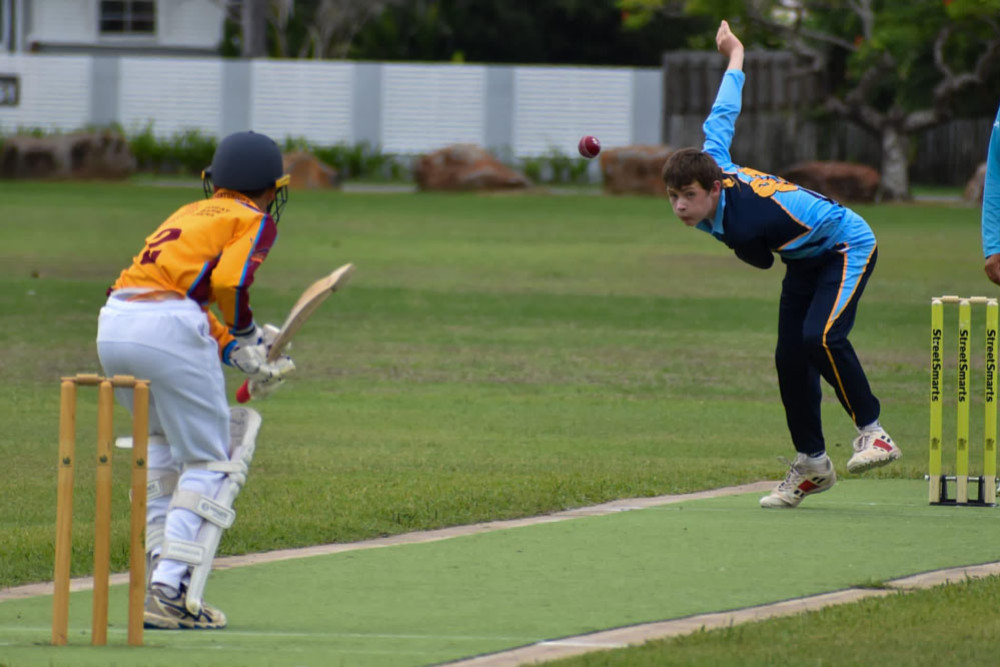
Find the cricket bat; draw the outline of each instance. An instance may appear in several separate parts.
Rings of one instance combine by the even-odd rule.
[[[272,362],[278,359],[293,337],[326,298],[346,283],[354,270],[354,265],[349,263],[340,267],[327,276],[316,281],[307,288],[292,307],[268,351],[267,361]],[[236,400],[240,403],[245,403],[252,398],[256,384],[248,378],[236,392]]]

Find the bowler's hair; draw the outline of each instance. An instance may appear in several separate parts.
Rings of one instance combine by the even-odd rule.
[[[711,190],[715,181],[723,181],[723,172],[714,159],[708,154],[696,148],[683,148],[672,153],[665,162],[662,171],[662,178],[668,188],[680,189],[695,181],[706,190]]]

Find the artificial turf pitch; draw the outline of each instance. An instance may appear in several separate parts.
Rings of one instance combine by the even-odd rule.
[[[758,493],[698,500],[647,509],[526,526],[433,542],[354,551],[217,571],[210,580],[207,599],[227,612],[231,624],[226,630],[207,632],[147,631],[145,648],[125,646],[126,586],[112,586],[110,647],[89,647],[90,592],[71,595],[69,647],[50,647],[51,596],[0,602],[0,665],[247,665],[427,665],[598,630],[756,605],[879,582],[930,570],[1000,560],[1000,510],[928,506],[926,483],[921,481],[841,479],[832,491],[810,498],[796,511],[759,509]]]

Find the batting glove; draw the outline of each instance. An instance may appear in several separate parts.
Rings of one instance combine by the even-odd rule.
[[[284,384],[285,378],[295,371],[294,363],[289,356],[283,356],[274,362],[265,364],[258,373],[250,379],[248,386],[248,392],[254,399],[265,398]],[[271,374],[265,377],[265,373]]]
[[[254,325],[250,332],[242,335],[236,336],[234,341],[227,345],[223,353],[223,362],[238,369],[247,375],[252,376],[259,372],[261,365],[266,364],[267,348],[264,342],[264,331],[259,327]]]
[[[280,330],[280,328],[273,324],[269,323],[261,326],[262,342],[269,350],[273,344]],[[287,343],[284,349],[291,349],[291,343]]]

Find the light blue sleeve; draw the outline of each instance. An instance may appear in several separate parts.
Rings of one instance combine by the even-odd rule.
[[[738,167],[731,161],[730,148],[735,130],[735,123],[741,111],[742,90],[746,75],[740,70],[727,70],[724,74],[714,103],[708,116],[703,125],[705,136],[704,151],[713,157],[722,169],[728,172],[733,171]]]
[[[982,238],[984,258],[1000,252],[1000,110],[999,108],[992,130],[988,150],[982,210]]]

